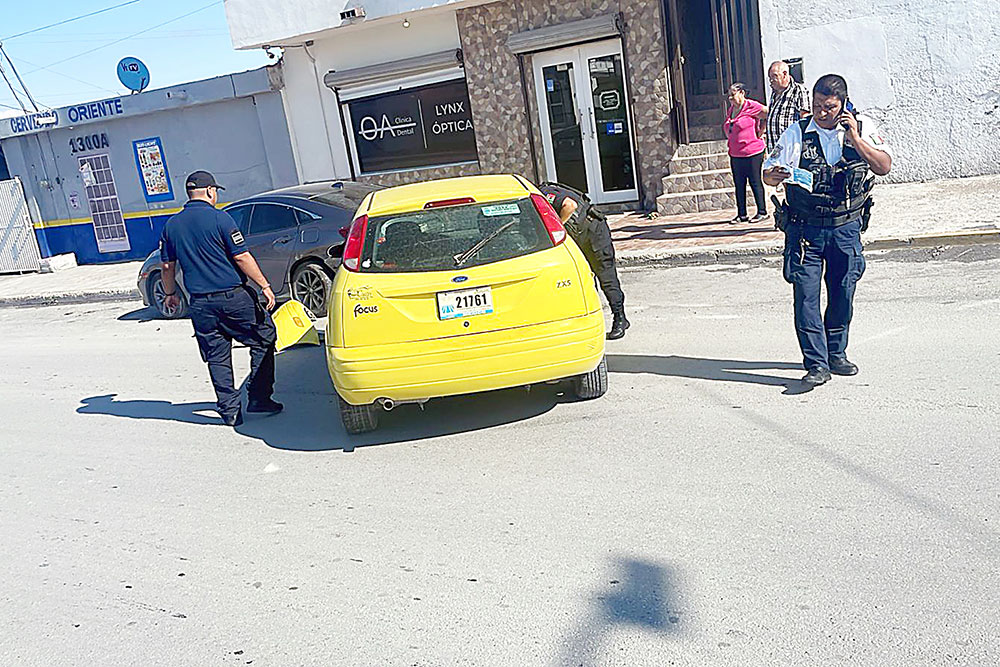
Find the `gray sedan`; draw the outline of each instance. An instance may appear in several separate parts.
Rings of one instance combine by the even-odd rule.
[[[361,201],[375,186],[351,182],[327,181],[271,191],[232,203],[224,208],[233,217],[244,234],[247,246],[257,261],[279,300],[296,299],[315,317],[325,316],[327,300],[335,271],[339,265],[347,230]],[[170,319],[184,317],[187,311],[188,295],[184,288],[181,266],[177,273],[182,298],[179,308],[169,310],[165,305],[158,248],[149,255],[139,271],[138,288],[144,303],[153,306],[161,317]]]

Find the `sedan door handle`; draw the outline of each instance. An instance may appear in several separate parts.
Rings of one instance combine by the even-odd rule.
[[[276,246],[286,244],[292,240],[292,236],[284,236],[276,239],[272,244],[272,246]]]

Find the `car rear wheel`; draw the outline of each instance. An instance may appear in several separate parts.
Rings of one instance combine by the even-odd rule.
[[[178,319],[182,318],[186,315],[188,306],[186,297],[182,291],[174,284],[180,298],[180,304],[175,308],[167,308],[165,304],[166,294],[162,279],[161,273],[157,271],[150,277],[149,284],[149,299],[151,304],[155,309],[160,317],[164,319]]]
[[[579,398],[585,400],[595,399],[602,396],[606,393],[608,386],[607,368],[606,361],[603,357],[597,368],[590,372],[573,378],[573,386],[575,395]]]
[[[300,266],[293,271],[291,292],[292,298],[302,303],[312,317],[317,318],[326,316],[327,302],[332,286],[332,280],[320,264],[310,262]]]
[[[338,395],[341,417],[345,430],[350,434],[360,434],[374,431],[378,425],[378,413],[379,407],[375,404],[361,405],[351,405],[345,401]]]

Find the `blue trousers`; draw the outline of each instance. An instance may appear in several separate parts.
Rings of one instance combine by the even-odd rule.
[[[853,316],[853,300],[857,281],[862,277],[866,267],[860,236],[860,221],[853,221],[837,227],[823,227],[806,224],[791,224],[786,229],[783,272],[785,280],[793,285],[795,326],[805,369],[829,368],[831,359],[845,359],[850,324]],[[825,281],[827,295],[825,314],[821,309],[821,288]]]
[[[241,402],[239,392],[234,386],[231,350],[233,338],[250,348],[251,366],[248,384],[248,394],[251,402],[261,402],[270,398],[273,392],[276,331],[271,317],[258,302],[256,294],[247,287],[239,287],[224,293],[202,296],[192,296],[190,303],[190,314],[201,356],[208,366],[210,375],[217,397],[218,411],[223,415],[234,415],[240,410]]]

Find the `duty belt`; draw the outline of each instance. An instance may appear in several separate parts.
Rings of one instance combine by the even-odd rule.
[[[822,227],[838,227],[860,219],[863,216],[861,210],[851,212],[835,216],[824,216],[814,215],[806,216],[794,211],[790,211],[790,222],[794,224],[801,224]]]
[[[206,293],[191,294],[191,299],[199,298],[203,298],[221,296],[229,296],[238,292],[246,289],[246,285],[241,285],[224,290]]]

